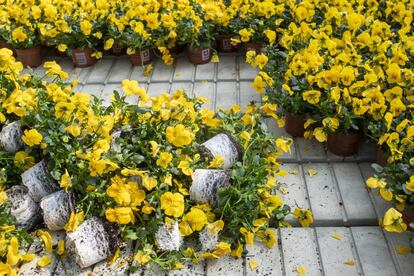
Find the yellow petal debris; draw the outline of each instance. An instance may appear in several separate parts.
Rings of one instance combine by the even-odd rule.
[[[346,260],[344,263],[344,264],[352,266],[356,265],[355,264],[354,260],[350,259],[351,260]]]
[[[288,174],[297,175],[298,173],[298,171],[296,170],[292,170],[288,172],[290,173]]]
[[[308,175],[311,176],[313,176],[317,174],[317,171],[314,169],[309,169],[308,171]]]
[[[299,267],[298,265],[294,271],[298,273],[298,276],[305,276],[307,274],[307,270],[305,266],[301,265],[299,265]]]
[[[341,240],[342,238],[342,237],[341,233],[337,232],[335,232],[331,234],[331,237],[337,240]]]
[[[396,246],[395,249],[396,253],[401,255],[405,255],[409,254],[410,250],[408,247],[404,246]]]
[[[38,260],[37,265],[40,267],[45,267],[49,265],[50,265],[50,264],[52,261],[50,257],[46,255],[44,256],[43,256]]]
[[[252,271],[253,271],[259,266],[258,262],[256,260],[252,259],[251,261],[250,259],[249,266]]]

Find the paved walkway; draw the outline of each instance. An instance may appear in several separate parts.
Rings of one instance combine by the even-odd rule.
[[[394,249],[398,246],[408,246],[408,237],[404,234],[390,234],[378,227],[378,220],[388,207],[375,192],[368,192],[363,181],[372,174],[370,163],[375,160],[375,145],[366,142],[362,144],[359,155],[347,158],[342,158],[326,152],[323,146],[316,142],[300,138],[295,140],[291,155],[282,155],[281,162],[289,175],[279,178],[288,191],[283,197],[284,201],[292,207],[298,206],[312,209],[315,221],[311,228],[300,228],[292,217],[286,218],[295,227],[276,230],[279,244],[269,251],[257,242],[245,259],[237,259],[227,258],[200,264],[196,266],[189,265],[183,270],[171,272],[171,275],[298,275],[296,269],[301,266],[305,267],[308,275],[371,275],[375,276],[390,275],[414,275],[414,255],[398,255]],[[107,57],[100,61],[93,67],[84,69],[74,68],[69,59],[58,59],[64,70],[71,73],[71,78],[78,78],[80,84],[77,90],[91,93],[109,102],[113,89],[121,91],[121,81],[126,78],[137,80],[148,88],[148,93],[152,96],[182,88],[191,94],[208,98],[211,102],[210,109],[227,108],[236,103],[244,107],[251,101],[260,101],[260,96],[249,86],[258,71],[244,62],[242,57],[234,54],[220,56],[220,62],[197,66],[190,64],[184,56],[178,57],[174,67],[164,65],[159,59],[153,63],[154,69],[149,77],[145,77],[141,67],[132,67],[128,59],[124,57],[116,58]],[[129,244],[123,250],[123,257],[111,266],[104,262],[82,271],[72,260],[67,260],[64,264],[54,261],[52,265],[44,269],[36,268],[34,261],[25,265],[21,270],[37,275],[76,275],[92,273],[96,275],[155,275],[150,270],[130,272],[125,269],[133,254],[134,244]],[[269,120],[268,124],[274,136],[287,135],[284,131]],[[253,258],[260,265],[254,270],[250,270],[250,262]],[[308,169],[315,169],[318,173],[312,176],[308,174]],[[42,75],[43,69],[39,68],[34,71]],[[332,238],[333,233],[339,239]]]

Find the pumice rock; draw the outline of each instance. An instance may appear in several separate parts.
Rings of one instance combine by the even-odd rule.
[[[23,133],[21,127],[20,123],[17,121],[4,126],[0,133],[0,145],[8,152],[16,153],[19,149],[23,144],[23,142],[21,138]]]
[[[161,226],[158,230],[156,234],[156,240],[159,248],[163,250],[168,251],[179,250],[180,247],[182,243],[182,239],[179,231],[179,227],[178,222],[174,222],[174,223],[170,228],[166,225]]]
[[[74,209],[73,199],[72,194],[68,193],[63,190],[61,190],[43,197],[40,203],[43,213],[43,219],[48,229],[53,230],[62,230],[69,219],[71,213]]]
[[[219,133],[202,144],[201,145],[206,152],[214,157],[220,156],[224,158],[223,169],[229,169],[233,167],[234,163],[241,159],[242,153],[242,149],[238,142],[234,138],[229,135],[225,133]]]
[[[196,169],[192,176],[192,184],[190,188],[190,198],[198,203],[208,203],[213,206],[215,206],[217,202],[217,191],[221,188],[230,186],[230,171],[226,170]]]
[[[38,205],[29,195],[27,187],[20,185],[16,185],[7,190],[6,192],[8,199],[10,209],[10,213],[16,218],[17,225],[28,229],[32,229],[35,226],[41,221],[40,208]]]
[[[27,187],[30,195],[36,202],[40,202],[43,197],[48,195],[60,189],[56,184],[54,180],[49,176],[47,168],[47,164],[46,160],[43,160],[38,163],[24,172],[21,176],[22,180],[22,184]]]
[[[215,249],[217,244],[218,244],[218,234],[213,233],[206,228],[199,232],[199,238],[200,244],[202,245],[202,249],[203,251],[207,251],[214,250]]]
[[[85,268],[106,259],[110,256],[113,255],[118,245],[118,235],[119,229],[113,224],[107,223],[96,217],[92,217],[83,222],[75,231],[67,234],[66,241],[66,247],[67,251],[74,255],[76,262],[81,268]]]

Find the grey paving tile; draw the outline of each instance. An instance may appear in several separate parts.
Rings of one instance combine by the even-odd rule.
[[[362,269],[364,276],[393,275],[398,275],[386,242],[383,233],[380,228],[376,227],[352,227],[351,230],[355,241],[357,252],[359,256]]]
[[[108,76],[115,61],[116,60],[108,59],[100,59],[94,66],[87,80],[87,83],[103,84],[106,80]]]
[[[113,96],[113,91],[116,90],[122,95],[123,94],[122,89],[122,84],[120,83],[116,84],[108,84],[104,86],[101,92],[101,96],[100,96],[103,101],[104,105],[107,106],[111,104],[112,94]]]
[[[382,219],[385,213],[391,206],[391,204],[383,199],[379,194],[379,190],[378,189],[374,189],[374,190],[369,189],[367,190],[369,194],[375,209],[378,219]],[[372,163],[361,163],[359,165],[362,175],[364,179],[364,182],[370,177],[374,175],[375,173],[371,166]]]
[[[251,82],[243,81],[244,82],[240,82],[240,105],[243,109],[244,108],[252,102],[254,102],[258,105],[259,105],[261,101],[261,97],[260,96],[251,86]]]
[[[307,190],[304,180],[302,172],[301,165],[296,164],[292,163],[282,164],[280,168],[287,172],[287,175],[285,176],[276,177],[279,184],[286,190],[286,194],[281,193],[281,197],[285,204],[291,206],[292,210],[296,207],[304,208],[308,209],[310,208]],[[286,219],[288,222],[294,225],[298,225],[297,220],[292,216],[288,216]]]
[[[149,80],[152,74],[152,72],[150,72],[148,76],[145,76],[145,67],[143,66],[133,66],[130,77],[131,80],[135,80],[139,82],[143,82],[147,83]]]
[[[298,148],[298,152],[300,160],[303,161],[325,161],[326,159],[326,153],[322,144],[315,140],[311,140],[303,138],[296,138],[295,140]]]
[[[190,81],[194,79],[195,71],[195,66],[189,62],[187,58],[183,56],[175,58],[175,69],[173,77],[173,81]]]
[[[239,69],[239,79],[242,80],[253,80],[258,74],[259,70],[256,68],[254,68],[245,62],[245,60],[244,56],[240,56],[238,57]]]
[[[59,62],[60,67],[61,65],[62,70],[63,70],[69,74],[73,71],[74,67],[71,59],[67,58],[63,59],[62,58]]]
[[[156,96],[160,95],[164,93],[169,93],[170,91],[170,83],[150,83],[148,86],[148,90],[147,92],[149,96]]]
[[[126,58],[117,58],[115,63],[112,67],[108,79],[108,83],[120,83],[125,79],[129,79],[130,77],[132,66],[130,61]]]
[[[297,268],[301,266],[305,267],[307,271],[306,275],[322,275],[321,268],[314,229],[310,228],[281,228],[281,237],[285,271],[285,275],[292,276],[298,276]]]
[[[323,270],[326,275],[344,276],[361,275],[361,270],[358,257],[357,257],[353,240],[348,228],[340,227],[317,227],[316,230]],[[339,232],[340,240],[332,238],[332,235],[337,235]],[[353,261],[354,265],[344,264],[348,261]]]
[[[90,275],[91,272],[92,274],[93,267],[86,268],[82,268],[76,263],[73,255],[69,255],[64,257],[59,260],[55,269],[53,273],[53,275],[60,276],[86,276]]]
[[[171,84],[170,93],[171,94],[172,94],[179,89],[180,89],[184,90],[187,94],[188,95],[192,95],[193,93],[193,83],[189,82],[174,82]]]
[[[214,260],[209,260],[207,264],[207,276],[225,275],[230,276],[242,276],[244,275],[244,271],[243,260],[240,258],[236,259],[232,257],[228,256],[227,256],[220,259]]]
[[[77,79],[80,84],[84,84],[90,73],[93,67],[81,68],[77,68],[76,66],[71,73],[68,79],[69,82],[75,79]]]
[[[344,221],[344,212],[341,200],[329,164],[325,163],[310,163],[303,166],[306,184],[309,195],[309,199],[314,218],[314,224],[312,225],[318,226],[339,225],[343,225]],[[317,174],[310,176],[308,172],[311,169],[317,170]]]
[[[334,163],[333,168],[335,176],[343,202],[349,225],[374,225],[377,221],[377,217],[366,188],[365,189],[365,184],[360,171],[358,165],[354,163]]]
[[[151,82],[168,82],[171,80],[174,69],[172,65],[166,65],[161,59],[157,59],[153,64],[154,67],[151,79]]]
[[[398,275],[409,276],[413,275],[414,269],[414,254],[407,254],[403,255],[396,252],[396,248],[399,246],[405,247],[409,247],[409,238],[407,233],[398,233],[384,232],[387,241],[389,245],[389,248],[395,262]]]
[[[204,104],[204,107],[211,109],[215,108],[214,107],[215,101],[215,94],[216,84],[213,82],[196,82],[194,85],[193,91],[193,95],[206,98],[211,102],[209,103]]]
[[[195,80],[200,81],[201,81],[205,80],[210,81],[214,80],[215,72],[216,68],[216,64],[211,62],[206,64],[196,66],[196,71]]]
[[[238,88],[238,84],[235,82],[217,82],[216,101],[216,112],[220,108],[225,109],[229,109],[232,105],[237,104],[239,104],[238,95],[238,91],[237,93]]]
[[[105,86],[100,84],[89,84],[84,86],[83,86],[79,91],[90,94],[91,95],[95,96],[99,98],[102,96],[102,92]]]
[[[237,77],[236,62],[236,56],[221,56],[220,58],[220,62],[218,63],[217,80],[236,80],[238,76]]]
[[[259,241],[255,240],[254,246],[248,246],[247,251],[248,249],[245,266],[246,274],[247,276],[256,275],[263,275],[274,276],[283,275],[283,264],[281,254],[281,249],[277,243],[270,249],[265,245]],[[250,261],[256,261],[258,265],[257,269],[252,270],[250,266]],[[271,230],[275,232],[275,237],[279,238],[278,232],[275,228]]]

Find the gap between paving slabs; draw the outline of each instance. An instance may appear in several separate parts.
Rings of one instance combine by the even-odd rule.
[[[295,138],[292,153],[281,156],[282,167],[289,173],[280,180],[287,189],[287,194],[282,197],[293,209],[295,205],[312,210],[315,221],[311,228],[296,228],[298,224],[291,216],[287,218],[294,228],[276,230],[279,244],[270,250],[257,242],[245,259],[226,258],[196,266],[186,264],[184,270],[174,271],[170,275],[296,275],[295,268],[303,264],[310,275],[411,275],[414,270],[414,259],[411,255],[405,256],[396,254],[394,248],[407,242],[406,235],[383,232],[378,226],[378,221],[387,206],[381,198],[365,189],[365,179],[371,175],[370,162],[374,161],[375,145],[362,143],[359,155],[346,158],[342,158],[326,152],[323,146],[319,143],[301,138]],[[109,101],[110,95],[106,92],[115,89],[120,89],[122,80],[126,78],[137,80],[148,88],[150,94],[157,95],[164,91],[171,93],[177,88],[188,88],[189,94],[207,97],[213,103],[208,107],[216,110],[220,106],[229,107],[233,104],[247,105],[251,100],[260,102],[260,97],[249,85],[257,72],[239,57],[232,55],[221,56],[221,63],[201,66],[195,66],[188,63],[185,57],[179,56],[177,67],[165,68],[156,61],[152,74],[149,78],[144,77],[142,67],[133,67],[121,58],[105,58],[92,67],[83,69],[73,68],[69,59],[63,59],[59,62],[64,70],[71,72],[71,79],[77,77],[80,84],[78,90],[88,92]],[[154,275],[152,271],[146,270],[129,273],[125,268],[126,261],[134,251],[133,244],[129,244],[121,253],[121,259],[110,267],[105,261],[86,269],[80,269],[71,258],[64,263],[54,261],[50,268],[45,271],[36,269],[28,263],[29,272],[20,271],[22,275],[84,275],[111,275]],[[287,136],[285,131],[269,120],[268,125],[274,136]],[[337,241],[330,236],[334,232],[341,232],[342,241]],[[260,264],[254,271],[250,267],[250,263],[253,259]],[[318,173],[312,176],[308,174],[308,169],[315,169]],[[344,264],[348,259],[356,262],[353,266]],[[35,71],[40,74],[45,71],[40,67]],[[234,67],[227,65],[234,60]],[[203,89],[210,90],[206,94]]]

